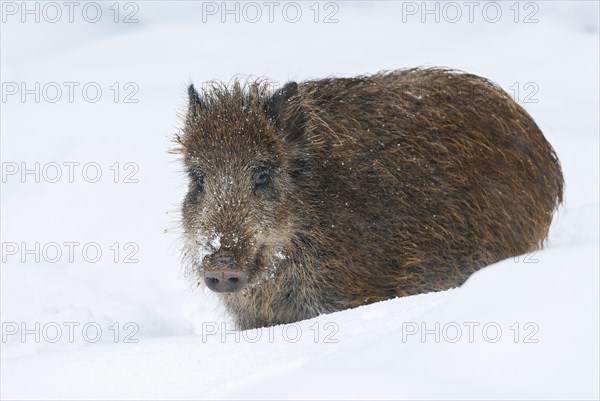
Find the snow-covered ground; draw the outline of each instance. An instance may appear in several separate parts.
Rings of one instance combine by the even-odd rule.
[[[1,399],[400,398],[532,398],[599,399],[599,385],[599,31],[597,2],[478,2],[430,3],[415,2],[227,3],[228,15],[221,2],[183,2],[77,3],[69,23],[69,5],[27,2],[31,14],[23,13],[21,2],[3,2],[1,33],[1,230],[2,254],[0,306],[2,326],[0,392]],[[185,108],[185,86],[213,79],[228,80],[236,74],[271,77],[275,82],[316,78],[330,75],[347,76],[403,67],[440,65],[469,71],[495,80],[532,114],[561,158],[566,182],[566,199],[554,223],[546,250],[485,267],[458,289],[387,301],[294,324],[236,334],[211,293],[196,288],[182,272],[179,261],[178,206],[187,187],[178,160],[167,152],[180,125],[177,114]],[[103,14],[94,21],[97,3]],[[139,22],[123,23],[127,15]]]

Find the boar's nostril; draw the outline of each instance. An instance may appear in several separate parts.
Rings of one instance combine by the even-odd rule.
[[[210,281],[210,283],[209,287],[218,285],[219,281],[217,278],[211,277],[205,277],[205,282],[207,282],[207,286],[209,281]]]
[[[243,289],[249,279],[246,274],[238,271],[226,270],[218,270],[216,271],[212,271],[205,273],[204,278],[205,283],[210,290],[217,292],[237,292]]]

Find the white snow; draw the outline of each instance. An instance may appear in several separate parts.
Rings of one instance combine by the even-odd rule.
[[[214,238],[212,238],[210,242],[210,246],[215,250],[219,250],[220,249],[221,241],[221,236],[217,234]]]
[[[480,11],[490,3],[480,3],[469,23],[467,7],[459,1],[463,16],[457,23],[406,13],[423,2],[347,3],[319,3],[319,22],[336,10],[337,23],[314,22],[312,3],[302,3],[302,19],[288,24],[277,10],[272,24],[265,5],[260,22],[221,22],[221,14],[202,16],[202,7],[220,7],[221,2],[137,2],[139,24],[113,23],[112,3],[102,3],[103,17],[97,24],[84,22],[77,8],[73,24],[66,21],[68,9],[58,23],[22,21],[4,2],[1,29],[2,108],[0,121],[2,161],[0,307],[2,325],[0,395],[3,399],[276,399],[286,398],[479,399],[599,399],[599,386],[599,69],[598,4],[594,2],[519,2],[517,24],[512,2],[500,3],[502,18],[496,23],[485,22]],[[228,81],[236,74],[270,77],[279,83],[334,75],[345,76],[418,65],[449,66],[488,77],[512,94],[535,118],[561,159],[566,181],[565,203],[556,217],[545,250],[507,260],[481,270],[458,289],[391,300],[290,325],[238,333],[212,293],[187,278],[180,264],[181,234],[178,209],[186,190],[186,178],[175,156],[166,153],[180,125],[177,115],[185,110],[187,85],[217,79]],[[39,81],[42,101],[7,94],[24,81],[29,90]],[[97,103],[86,102],[80,89],[87,83],[100,87],[103,94]],[[53,96],[58,85],[63,95],[55,104],[42,100]],[[69,102],[69,82],[76,82],[73,102]],[[120,3],[120,19],[133,10]],[[538,23],[522,22],[532,14]],[[137,103],[122,102],[129,94]]]

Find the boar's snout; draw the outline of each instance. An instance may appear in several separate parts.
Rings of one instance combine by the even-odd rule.
[[[205,261],[208,265],[208,269],[204,275],[204,279],[205,283],[210,290],[220,293],[225,292],[237,292],[242,290],[248,281],[248,276],[242,272],[234,270],[235,262],[233,256],[219,256],[217,257],[207,257]]]
[[[221,293],[224,292],[237,292],[243,289],[248,280],[247,274],[240,272],[229,270],[218,270],[204,274],[204,280],[209,289],[215,292]]]

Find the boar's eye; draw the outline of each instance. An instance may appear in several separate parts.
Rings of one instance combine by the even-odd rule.
[[[255,190],[264,188],[268,186],[270,182],[270,174],[267,172],[260,172],[262,173],[258,174],[256,178],[255,177],[254,188]]]

